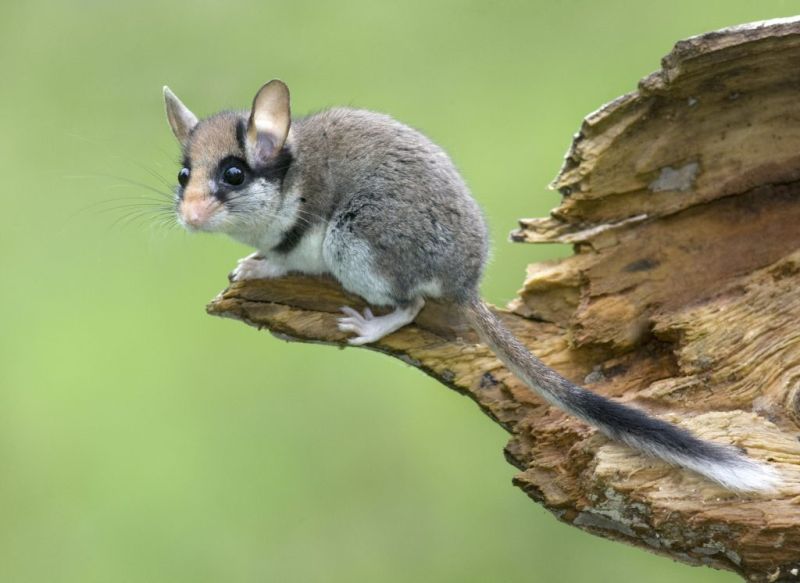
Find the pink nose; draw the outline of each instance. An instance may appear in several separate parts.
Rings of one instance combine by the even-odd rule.
[[[181,209],[181,214],[185,223],[191,227],[196,228],[200,228],[210,219],[214,212],[214,207],[209,200],[204,198],[200,200],[184,200]]]

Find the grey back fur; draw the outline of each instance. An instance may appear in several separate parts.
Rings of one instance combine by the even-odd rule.
[[[296,163],[286,179],[301,181],[300,190],[305,193],[307,210],[329,220],[328,235],[331,251],[345,258],[351,245],[362,241],[370,249],[374,268],[390,284],[393,305],[408,304],[419,289],[429,289],[431,295],[462,302],[475,295],[486,259],[488,239],[486,226],[478,206],[472,198],[462,178],[445,152],[419,132],[385,115],[362,110],[336,108],[295,121],[293,151]]]

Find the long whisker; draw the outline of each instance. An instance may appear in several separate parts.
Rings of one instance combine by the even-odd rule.
[[[155,217],[158,218],[167,218],[163,216],[140,210],[138,210],[121,215],[108,226],[112,230],[119,227],[126,227],[136,223],[151,219]]]
[[[154,178],[163,184],[166,188],[171,190],[174,186],[173,183],[166,179],[165,177],[155,170],[140,163],[136,163],[137,166],[149,174]]]
[[[127,197],[117,197],[98,201],[91,203],[80,209],[75,213],[90,212],[100,215],[115,213],[121,213],[109,225],[110,229],[129,226],[144,221],[152,221],[156,225],[161,225],[167,221],[175,222],[175,206],[173,200],[162,197],[140,196],[129,196]]]
[[[97,152],[97,158],[103,162],[101,168],[121,168],[120,162],[130,170],[133,176],[145,176],[143,182],[129,177],[100,172],[82,176],[68,176],[64,178],[95,179],[103,179],[114,184],[105,184],[107,193],[120,188],[134,188],[140,191],[137,196],[109,196],[103,200],[91,201],[83,207],[76,209],[75,214],[90,212],[102,216],[120,214],[109,221],[109,228],[124,226],[146,221],[158,227],[177,228],[175,183],[165,176],[166,164],[146,164],[116,154],[109,141],[72,132],[71,137],[81,142],[91,144]],[[160,146],[155,149],[162,153],[160,160],[172,161],[174,150],[167,151]]]
[[[302,215],[307,219],[316,219],[326,224],[331,220],[328,217],[312,212],[306,209],[298,208],[295,212],[300,215]],[[272,191],[266,189],[261,191],[249,191],[229,197],[226,202],[231,202],[252,196],[256,196],[268,193]],[[236,209],[229,209],[235,213]],[[246,213],[250,211],[242,211]]]
[[[267,218],[278,220],[286,217],[273,213],[269,213],[259,212],[258,219]],[[233,215],[247,215],[251,212],[247,209],[228,209],[228,212]],[[298,219],[309,225],[312,224],[310,220],[304,217],[298,217]]]
[[[105,174],[95,174],[93,175],[75,175],[65,176],[64,178],[80,179],[89,178],[107,178],[121,181],[126,184],[112,184],[108,188],[134,187],[141,188],[157,194],[161,197],[173,200],[175,196],[174,190],[162,190],[146,183],[121,176]],[[172,188],[170,184],[165,181],[167,188]]]
[[[285,216],[274,212],[267,212],[259,208],[257,216],[264,217],[264,216],[275,219],[286,218]],[[298,218],[311,224],[311,219],[316,218],[322,219],[322,217],[315,216],[315,215],[298,210]],[[233,214],[250,214],[253,210],[249,208],[236,208],[235,207],[226,209]]]
[[[83,207],[77,210],[75,216],[88,212],[92,212],[98,214],[105,214],[117,211],[144,210],[174,214],[175,210],[174,205],[159,199],[154,199],[130,197],[120,197],[122,198],[108,199],[94,202]]]
[[[127,183],[128,185],[143,188],[160,196],[169,200],[173,200],[175,196],[173,192],[164,191],[152,186],[145,183],[123,177],[112,177],[123,181]]]

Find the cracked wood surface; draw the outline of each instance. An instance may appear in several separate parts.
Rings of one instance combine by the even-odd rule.
[[[564,260],[531,265],[519,297],[498,314],[519,338],[549,366],[598,393],[636,405],[709,439],[739,445],[755,458],[773,463],[786,481],[773,495],[738,497],[693,474],[639,455],[543,402],[512,375],[447,306],[430,302],[413,324],[368,347],[398,357],[469,397],[511,434],[505,457],[520,470],[514,483],[565,522],[608,538],[621,540],[685,562],[732,570],[753,581],[800,581],[800,337],[800,66],[800,19],[784,19],[720,30],[679,42],[662,63],[662,70],[641,80],[638,90],[611,102],[586,118],[553,185],[565,195],[562,203],[547,219],[525,219],[511,236],[514,241],[572,243],[576,254]],[[289,277],[232,284],[208,305],[208,313],[238,319],[288,339],[344,345],[347,337],[334,326],[340,305],[364,306],[363,300],[345,293],[331,278]]]

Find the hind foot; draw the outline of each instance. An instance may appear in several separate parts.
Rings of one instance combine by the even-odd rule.
[[[347,316],[338,319],[338,330],[345,332],[351,332],[357,335],[347,341],[352,345],[361,345],[374,342],[412,322],[424,305],[424,300],[419,298],[411,305],[404,308],[397,308],[391,313],[381,316],[374,316],[370,308],[365,308],[363,314],[350,307],[343,307],[339,309]]]

